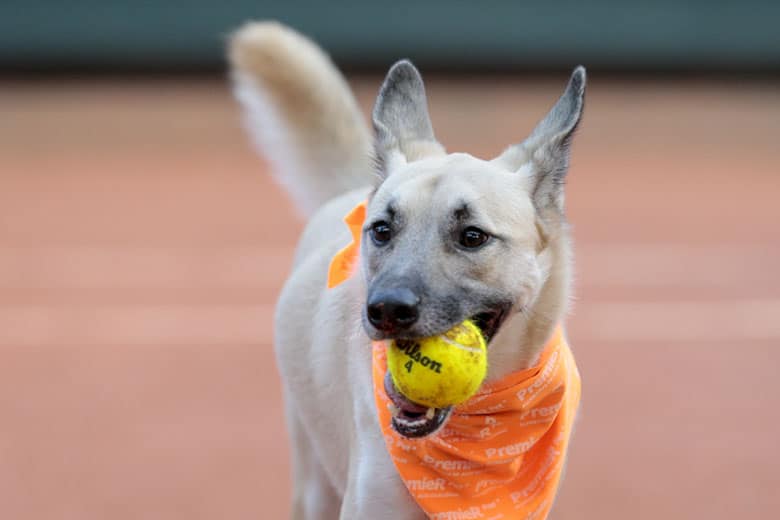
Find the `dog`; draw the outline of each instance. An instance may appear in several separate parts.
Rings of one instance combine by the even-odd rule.
[[[372,115],[373,136],[343,76],[315,43],[277,22],[257,22],[245,25],[231,36],[229,54],[234,91],[244,109],[249,134],[271,165],[274,174],[309,220],[296,250],[291,273],[279,298],[275,319],[275,348],[285,396],[287,425],[292,442],[292,519],[358,519],[489,518],[485,508],[442,513],[424,509],[400,474],[388,449],[391,433],[378,419],[371,343],[437,335],[472,317],[489,341],[487,385],[535,366],[568,309],[573,251],[564,210],[564,186],[571,142],[583,110],[586,78],[584,68],[577,67],[559,100],[525,140],[512,145],[493,160],[482,160],[465,153],[448,153],[433,133],[423,80],[411,62],[401,60],[390,69],[379,92]],[[446,428],[451,410],[428,410],[424,415],[406,410],[403,402],[393,408],[393,430],[404,430],[409,440],[436,439]],[[354,272],[334,287],[327,288],[333,258],[356,237],[360,244]],[[354,238],[342,218],[365,200],[363,224]]]

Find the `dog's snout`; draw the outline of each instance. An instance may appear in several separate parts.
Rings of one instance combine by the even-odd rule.
[[[401,288],[374,292],[370,297],[367,304],[367,316],[372,325],[383,332],[391,333],[407,329],[413,325],[419,318],[419,298],[411,289]]]

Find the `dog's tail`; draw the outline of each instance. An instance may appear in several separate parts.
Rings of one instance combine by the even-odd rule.
[[[317,45],[300,34],[276,22],[247,23],[233,35],[230,42],[229,56],[236,95],[246,110],[249,131],[255,143],[270,162],[277,180],[287,189],[298,206],[306,214],[310,214],[325,201],[344,192],[370,183],[371,159],[371,135],[351,91],[344,78],[331,61]]]

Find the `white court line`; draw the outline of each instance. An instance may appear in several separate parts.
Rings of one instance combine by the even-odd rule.
[[[719,288],[740,286],[745,287],[758,283],[780,287],[780,247],[768,244],[752,245],[706,245],[702,246],[679,244],[588,244],[575,249],[575,269],[578,284],[582,286],[593,286],[676,287],[680,288],[701,287]]]
[[[226,287],[263,289],[278,288],[291,268],[292,248],[219,245],[211,247],[205,245],[194,247],[144,247],[122,246],[48,247],[0,247],[0,289],[80,289],[197,288]]]
[[[109,305],[100,307],[68,308],[39,305],[0,308],[0,348],[42,345],[116,345],[142,345],[155,346],[251,343],[271,343],[273,336],[273,305],[216,305],[212,306],[162,305],[131,306]]]
[[[625,342],[627,346],[639,342],[702,342],[740,342],[777,340],[780,348],[780,299],[742,300],[663,302],[602,302],[576,306],[568,320],[572,330],[585,337],[595,340]]]

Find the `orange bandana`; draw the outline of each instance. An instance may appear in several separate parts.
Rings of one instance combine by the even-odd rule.
[[[427,437],[412,439],[401,436],[391,427],[390,401],[384,390],[384,379],[387,371],[385,342],[373,342],[373,384],[378,416],[388,450],[404,484],[419,506],[434,520],[507,519],[544,520],[551,508],[557,489],[580,396],[580,378],[570,349],[559,326],[544,349],[537,366],[508,375],[499,381],[484,384],[477,394],[465,403],[456,407],[442,429]],[[345,219],[352,232],[353,242],[334,257],[330,267],[328,286],[334,287],[350,276],[358,258],[361,231],[366,202],[357,206]]]

